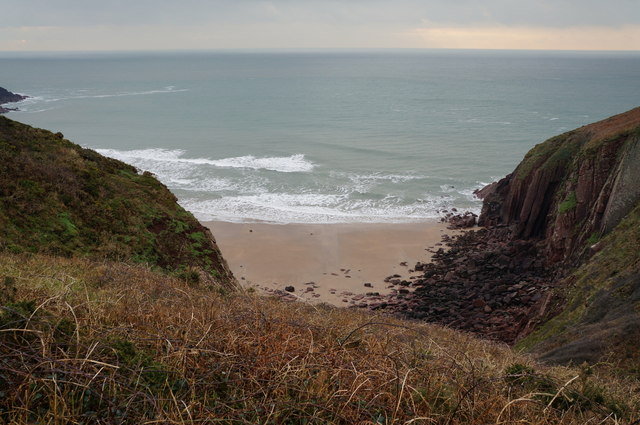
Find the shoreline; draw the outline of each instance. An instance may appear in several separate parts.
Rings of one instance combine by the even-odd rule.
[[[30,97],[22,94],[14,93],[1,87],[0,88],[0,114],[3,114],[11,112],[19,111],[19,108],[14,108],[2,106],[11,103],[15,103],[20,102]]]
[[[398,281],[408,281],[421,273],[413,270],[417,262],[425,263],[431,261],[432,251],[440,247],[442,238],[445,234],[450,236],[460,231],[447,229],[447,223],[435,222],[397,223],[279,224],[257,223],[237,223],[218,221],[205,221],[201,223],[211,230],[230,268],[242,286],[290,300],[298,300],[313,303],[327,303],[340,306],[362,305],[366,302],[383,302],[382,297],[408,288],[397,289]]]

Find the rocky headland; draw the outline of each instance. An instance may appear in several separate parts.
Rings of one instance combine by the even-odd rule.
[[[640,298],[640,143],[640,107],[627,112],[555,137],[534,147],[511,174],[479,191],[484,200],[478,223],[484,228],[471,230],[448,240],[449,250],[437,250],[432,264],[417,264],[415,268],[423,273],[418,279],[396,283],[411,288],[379,303],[371,303],[370,308],[390,310],[410,318],[446,324],[458,329],[474,332],[537,352],[543,359],[559,362],[597,361],[609,355],[621,361],[637,360],[639,351],[630,341],[640,336],[640,314],[637,309]]]
[[[6,113],[8,112],[18,110],[15,108],[9,108],[1,106],[7,103],[12,103],[19,102],[28,98],[28,96],[25,96],[11,92],[7,90],[0,86],[0,114]]]

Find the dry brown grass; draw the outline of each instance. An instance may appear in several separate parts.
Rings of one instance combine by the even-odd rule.
[[[115,423],[148,424],[158,423],[295,424],[619,424],[633,422],[633,409],[638,407],[638,381],[624,382],[579,369],[545,368],[506,347],[448,329],[328,307],[313,307],[299,303],[289,304],[251,294],[220,294],[189,287],[186,283],[151,272],[143,267],[53,258],[2,255],[0,259],[0,363],[0,420],[10,424]]]

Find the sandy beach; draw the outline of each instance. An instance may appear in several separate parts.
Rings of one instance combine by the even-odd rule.
[[[396,291],[398,287],[385,282],[385,278],[397,274],[396,279],[410,280],[416,273],[412,270],[417,262],[429,262],[431,255],[430,250],[438,248],[443,234],[453,235],[455,231],[447,229],[445,224],[432,222],[393,224],[289,224],[233,223],[216,221],[203,223],[211,229],[231,269],[242,285],[267,293],[283,292],[287,286],[294,286],[292,297],[313,303],[324,302],[339,306],[347,306],[360,303],[364,298],[370,299],[376,293],[383,295]]]

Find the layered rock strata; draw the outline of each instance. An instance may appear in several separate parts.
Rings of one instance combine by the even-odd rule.
[[[470,231],[449,241],[450,250],[437,252],[433,264],[423,265],[424,274],[407,285],[414,289],[373,308],[387,308],[413,318],[442,323],[511,343],[517,342],[551,361],[598,361],[612,345],[619,344],[625,334],[640,333],[640,317],[635,300],[640,292],[640,222],[640,107],[627,112],[555,137],[534,147],[512,173],[478,192],[484,200],[478,223],[485,228],[479,231]],[[591,332],[588,339],[582,332]]]

